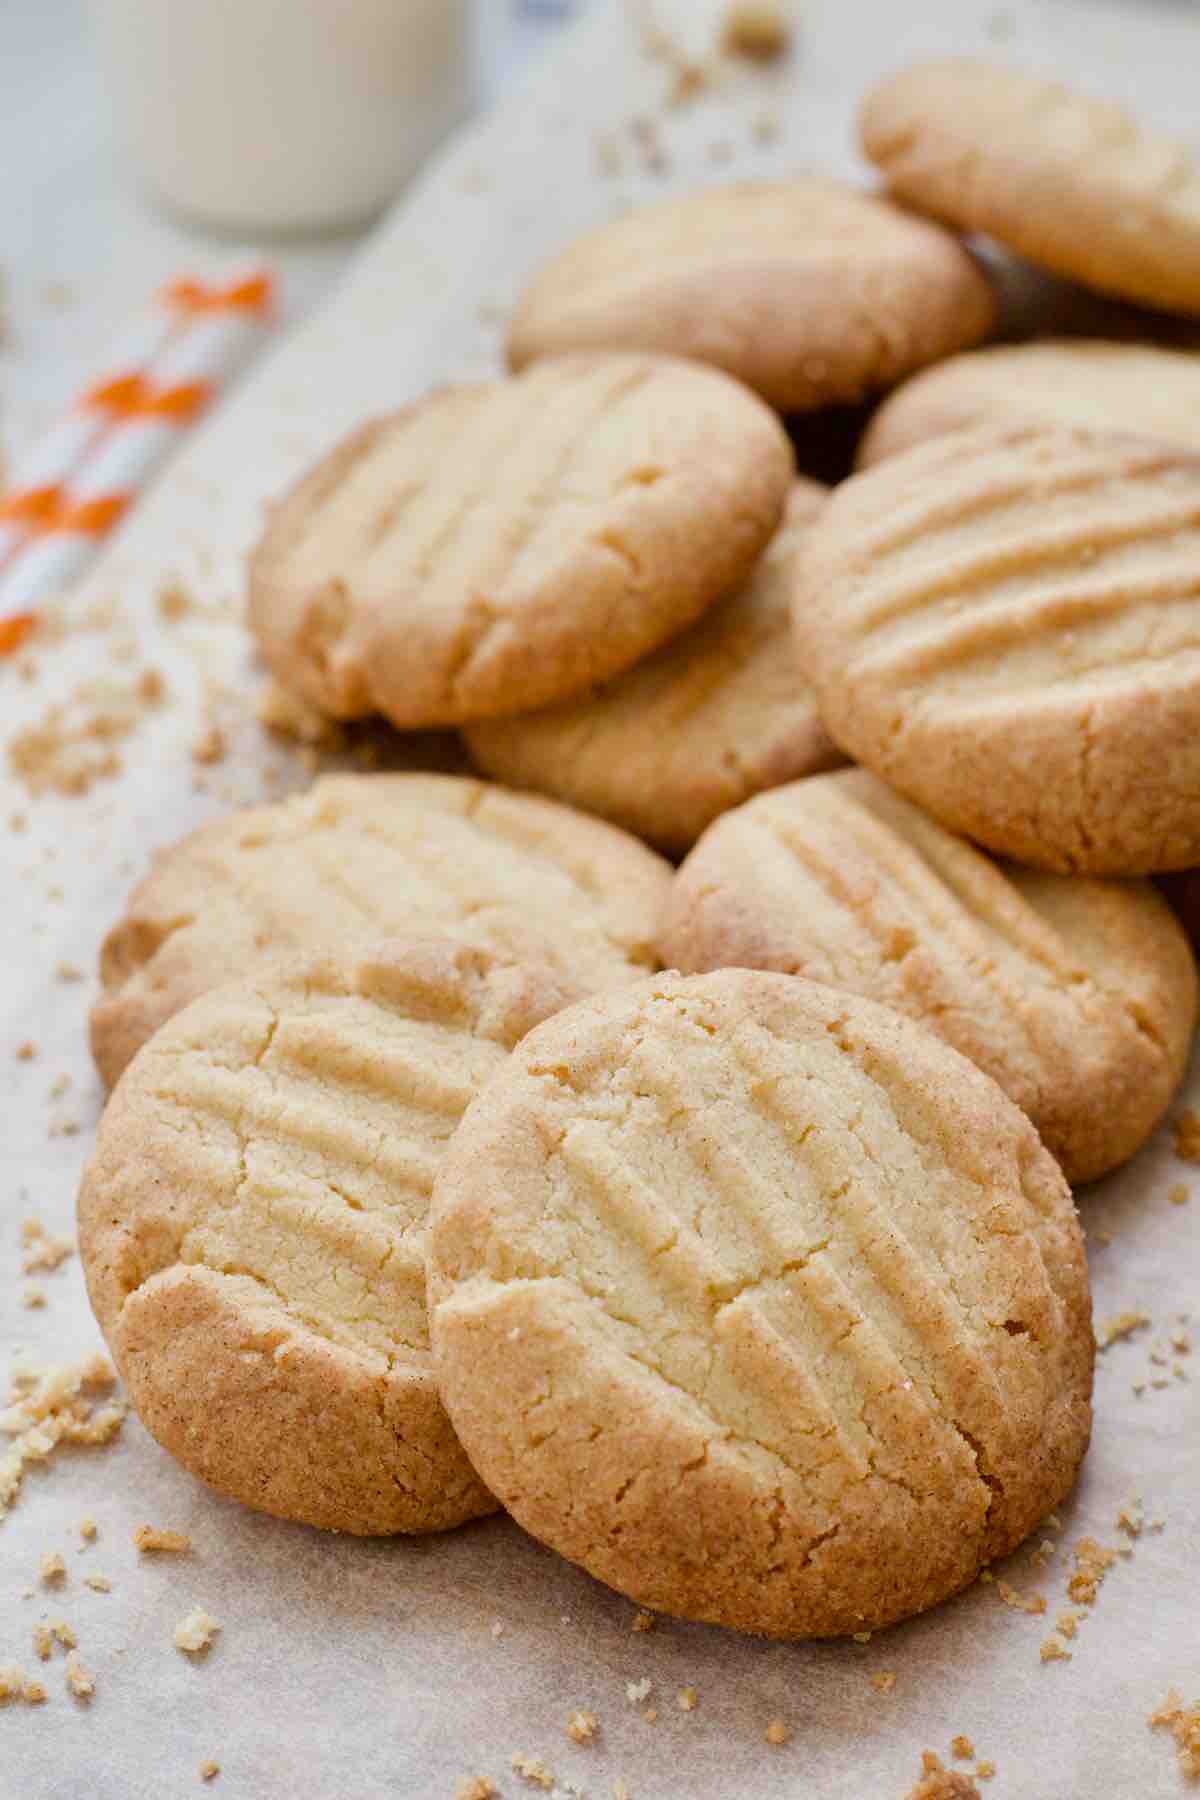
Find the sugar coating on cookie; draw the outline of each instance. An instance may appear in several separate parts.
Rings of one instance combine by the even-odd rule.
[[[1184,313],[1200,313],[1200,162],[1188,146],[1143,128],[1122,108],[1042,77],[970,58],[920,63],[877,84],[862,102],[859,118],[862,145],[899,198],[962,230],[988,233],[1032,262],[1105,292]]]
[[[325,456],[273,511],[249,567],[249,624],[279,680],[328,714],[345,718],[379,712],[404,729],[515,713],[562,699],[620,671],[693,621],[746,576],[780,520],[793,470],[791,446],[777,421],[755,396],[716,372],[668,357],[591,355],[550,361],[521,378],[443,389],[361,428]]]
[[[844,183],[812,176],[779,183],[751,182],[701,190],[628,213],[579,238],[534,275],[518,303],[507,342],[511,365],[520,369],[539,357],[590,348],[663,350],[718,367],[746,383],[781,411],[811,410],[834,401],[856,400],[988,335],[995,320],[995,300],[988,282],[963,247],[945,231]]]
[[[431,1337],[444,1403],[479,1473],[521,1525],[646,1607],[782,1637],[849,1633],[889,1623],[938,1602],[1022,1539],[1070,1488],[1088,1440],[1093,1346],[1086,1265],[1077,1217],[1064,1179],[1029,1122],[986,1075],[907,1019],[859,998],[780,974],[730,969],[696,977],[664,976],[568,1009],[527,1039],[468,1112],[436,1182],[430,1242]]]
[[[103,1079],[111,1085],[134,1053],[164,1020],[200,993],[250,971],[265,954],[310,951],[370,932],[463,930],[494,947],[529,951],[586,991],[620,983],[656,966],[652,940],[671,871],[663,859],[615,828],[544,800],[467,778],[406,774],[333,776],[319,780],[305,795],[220,817],[161,852],[103,943],[100,970],[102,990],[90,1020],[92,1052]]]
[[[1026,419],[1127,431],[1200,450],[1200,354],[1148,345],[1105,341],[1061,339],[990,347],[961,354],[913,377],[887,398],[874,415],[859,446],[856,461],[860,469],[951,430]]]
[[[540,791],[609,819],[671,853],[686,851],[715,816],[761,789],[836,765],[841,756],[826,733],[792,647],[790,619],[794,561],[800,538],[826,501],[828,489],[802,479],[793,488],[784,522],[746,585],[659,652],[588,695],[541,712],[466,728],[471,755],[485,773],[515,786]]]
[[[550,969],[444,938],[409,938],[278,967],[206,994],[167,1023],[132,1062],[105,1111],[79,1197],[80,1246],[91,1300],[135,1408],[149,1431],[189,1469],[223,1493],[266,1512],[333,1529],[368,1534],[433,1530],[459,1523],[494,1507],[445,1419],[431,1371],[425,1301],[425,1221],[434,1175],[463,1111],[527,1030],[576,996]]]
[[[874,466],[841,485],[801,546],[794,618],[797,639],[827,727],[844,750],[924,806],[950,828],[1028,864],[1068,872],[1136,875],[1200,862],[1200,457],[1183,449],[1089,428],[1013,424],[951,433]]]
[[[864,770],[849,770],[782,786],[727,814],[710,828],[676,874],[658,949],[665,964],[689,974],[735,964],[802,975],[895,1007],[926,1025],[990,1075],[1030,1118],[1071,1182],[1092,1180],[1131,1157],[1160,1122],[1183,1075],[1196,1023],[1196,969],[1184,934],[1151,884],[1065,877],[998,864]]]

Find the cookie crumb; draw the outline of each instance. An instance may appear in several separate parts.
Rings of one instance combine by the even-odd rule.
[[[853,1632],[852,1637],[853,1641],[860,1644],[865,1644],[871,1641],[873,1634],[871,1631]]]
[[[774,1718],[768,1722],[764,1734],[766,1742],[775,1747],[781,1747],[790,1741],[792,1734],[790,1727],[780,1718]]]
[[[216,1761],[209,1759],[202,1763],[199,1768],[199,1776],[202,1781],[209,1782],[216,1778],[220,1771],[220,1766]]]
[[[34,796],[50,791],[72,796],[86,794],[96,781],[119,773],[123,765],[115,745],[135,731],[149,711],[160,706],[165,694],[163,679],[157,670],[149,669],[133,679],[95,678],[82,682],[66,700],[53,702],[38,721],[20,730],[8,741],[8,759],[13,771]]]
[[[51,1655],[53,1640],[49,1627],[43,1624],[37,1624],[32,1629],[32,1640],[35,1653],[41,1661],[48,1661]]]
[[[98,1536],[98,1526],[96,1520],[90,1514],[79,1521],[78,1529],[81,1539],[86,1543],[94,1542]]]
[[[792,30],[786,9],[776,0],[734,0],[726,12],[721,34],[721,47],[726,54],[764,63],[774,61],[784,56],[790,48]]]
[[[223,761],[226,754],[226,742],[224,734],[219,726],[211,722],[197,735],[192,744],[190,753],[192,761],[201,765],[212,765]]]
[[[99,1574],[90,1574],[84,1577],[84,1585],[93,1591],[100,1593],[109,1593],[112,1589],[111,1579]]]
[[[598,1728],[598,1722],[594,1714],[586,1710],[575,1710],[569,1715],[565,1728],[566,1735],[574,1743],[582,1746],[594,1741]]]
[[[551,1769],[540,1759],[514,1752],[510,1760],[512,1769],[519,1779],[546,1792],[550,1792],[555,1784],[555,1778]]]
[[[145,1522],[134,1530],[132,1540],[139,1553],[187,1554],[193,1549],[191,1538],[186,1534],[168,1529],[156,1528]]]
[[[42,1308],[46,1305],[47,1298],[45,1288],[37,1283],[26,1283],[22,1293],[22,1306],[30,1311]]]
[[[1191,1109],[1185,1109],[1173,1123],[1175,1153],[1180,1160],[1200,1164],[1200,1114]]]
[[[15,1053],[16,1059],[20,1061],[31,1061],[37,1056],[37,1047],[33,1041],[26,1040],[17,1046]]]
[[[894,1671],[887,1670],[878,1672],[871,1676],[871,1685],[882,1694],[891,1693],[895,1688],[897,1677]]]
[[[1050,1636],[1042,1642],[1039,1653],[1041,1663],[1071,1660],[1071,1654],[1056,1637]]]
[[[77,1639],[74,1629],[62,1618],[48,1621],[48,1628],[54,1639],[63,1649],[71,1650],[77,1647]]]
[[[1178,1689],[1171,1688],[1163,1702],[1147,1717],[1150,1728],[1164,1727],[1170,1730],[1176,1742],[1181,1770],[1190,1779],[1200,1778],[1200,1701],[1194,1702],[1191,1707],[1185,1707]]]
[[[500,1800],[500,1791],[487,1777],[479,1776],[466,1779],[458,1789],[454,1800]]]
[[[1134,1495],[1117,1512],[1116,1527],[1132,1540],[1141,1535],[1145,1522],[1144,1508],[1140,1497]]]
[[[1068,1597],[1078,1604],[1092,1605],[1108,1570],[1117,1559],[1117,1551],[1101,1545],[1090,1536],[1080,1540],[1074,1551],[1076,1570],[1068,1582]]]
[[[65,1676],[67,1689],[76,1699],[87,1700],[95,1694],[95,1681],[93,1676],[83,1663],[77,1651],[73,1650],[66,1655]]]
[[[1062,1638],[1072,1639],[1077,1635],[1078,1625],[1082,1615],[1067,1609],[1058,1613],[1055,1622],[1055,1629]]]
[[[32,1218],[22,1221],[21,1238],[23,1246],[22,1267],[24,1273],[31,1274],[39,1271],[54,1272],[73,1254],[75,1246],[71,1239],[57,1237],[48,1232],[40,1220]],[[57,1083],[50,1089],[50,1098],[58,1098],[65,1091],[67,1083],[63,1081],[61,1086]]]
[[[60,1552],[47,1552],[42,1555],[39,1565],[39,1576],[42,1583],[48,1586],[58,1584],[66,1579],[66,1564]]]
[[[631,1631],[641,1633],[648,1632],[654,1629],[656,1622],[656,1615],[648,1611],[639,1610],[631,1623]]]
[[[994,1777],[996,1770],[996,1763],[989,1759],[981,1759],[976,1764],[974,1772],[978,1779],[988,1780]]]
[[[27,1704],[38,1705],[45,1703],[48,1696],[46,1687],[41,1681],[31,1677],[24,1682],[21,1697]]]
[[[619,1777],[613,1780],[611,1791],[612,1800],[633,1800],[632,1794],[623,1779]]]
[[[1171,1205],[1178,1207],[1185,1205],[1189,1199],[1189,1190],[1184,1183],[1175,1183],[1168,1191],[1168,1200]]]
[[[682,1711],[690,1712],[696,1709],[698,1698],[697,1689],[689,1686],[679,1689],[676,1698],[677,1707]]]
[[[1002,1580],[996,1580],[997,1592],[1003,1603],[1013,1609],[1035,1615],[1043,1614],[1046,1610],[1046,1599],[1040,1594],[1023,1594],[1010,1584]]]
[[[26,1679],[23,1669],[15,1663],[0,1664],[0,1704],[20,1698]]]
[[[626,1697],[631,1704],[638,1705],[647,1699],[651,1693],[653,1684],[650,1677],[646,1676],[636,1682],[626,1682]]]
[[[1112,1344],[1129,1337],[1138,1330],[1151,1322],[1148,1315],[1138,1310],[1127,1310],[1110,1318],[1102,1323],[1096,1336],[1097,1348],[1101,1351],[1107,1350]]]
[[[174,1633],[174,1645],[182,1652],[198,1656],[204,1654],[210,1647],[216,1634],[221,1628],[220,1622],[207,1613],[203,1608],[196,1606],[176,1625]]]
[[[951,1755],[958,1760],[973,1760],[975,1756],[975,1750],[972,1742],[966,1735],[958,1734],[951,1739]]]
[[[974,1782],[965,1774],[947,1769],[936,1754],[926,1750],[922,1755],[922,1773],[917,1783],[910,1791],[907,1800],[980,1800],[979,1791]]]

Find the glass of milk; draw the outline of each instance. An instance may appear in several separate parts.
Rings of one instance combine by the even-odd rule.
[[[233,232],[303,232],[349,227],[379,212],[436,143],[470,110],[476,87],[475,0],[91,0],[99,57],[110,87],[116,133],[145,187],[178,212],[207,225]]]

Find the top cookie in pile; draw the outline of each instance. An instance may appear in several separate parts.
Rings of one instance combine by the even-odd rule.
[[[88,1289],[136,1408],[159,1441],[219,1490],[286,1517],[358,1532],[436,1529],[503,1503],[530,1531],[648,1606],[780,1636],[867,1630],[938,1602],[1019,1541],[1070,1488],[1088,1444],[1093,1349],[1086,1258],[1070,1189],[1135,1156],[1172,1103],[1197,1025],[1197,974],[1185,932],[1150,876],[1200,866],[1200,359],[1156,342],[983,345],[999,326],[994,282],[966,233],[1121,298],[1200,317],[1200,168],[1112,108],[1026,76],[963,61],[910,69],[866,96],[861,135],[889,197],[814,176],[703,191],[613,220],[533,272],[511,320],[508,376],[433,392],[338,443],[276,506],[249,564],[249,624],[276,679],[330,719],[380,714],[400,731],[456,726],[488,781],[442,775],[327,777],[301,798],[216,820],[161,855],[106,941],[92,1046],[115,1093],[80,1200]],[[831,491],[800,475],[783,415],[878,399],[852,474]]]

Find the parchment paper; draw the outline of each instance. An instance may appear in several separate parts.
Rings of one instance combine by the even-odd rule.
[[[900,1800],[917,1778],[921,1752],[964,1732],[997,1772],[986,1791],[1001,1800],[1142,1800],[1186,1792],[1169,1736],[1144,1724],[1171,1682],[1200,1693],[1197,1606],[1200,1410],[1188,1356],[1166,1344],[1198,1297],[1200,1176],[1175,1160],[1166,1131],[1127,1170],[1083,1195],[1099,1319],[1137,1308],[1153,1321],[1100,1357],[1094,1446],[1046,1567],[1020,1552],[1000,1577],[1048,1602],[1042,1618],[1006,1606],[994,1582],[870,1642],[779,1646],[665,1621],[645,1635],[630,1631],[635,1609],[498,1519],[426,1541],[350,1541],[261,1518],[208,1494],[129,1420],[114,1447],[65,1453],[31,1476],[0,1532],[0,1653],[48,1681],[47,1705],[0,1707],[0,1794],[7,1800],[142,1800],[209,1791],[238,1800],[450,1799],[468,1775],[488,1775],[505,1796],[531,1792],[508,1767],[513,1752],[535,1756],[595,1800],[623,1779],[632,1800],[797,1796]],[[269,495],[344,426],[439,379],[495,368],[500,316],[526,269],[575,230],[648,193],[737,174],[813,166],[853,173],[852,103],[866,81],[908,57],[936,50],[993,50],[1126,99],[1180,133],[1192,126],[1200,31],[1188,10],[1072,4],[871,6],[811,1],[793,60],[776,71],[731,73],[687,107],[662,111],[668,72],[645,58],[622,10],[602,5],[501,113],[460,140],[385,226],[333,303],[277,353],[175,463],[69,612],[114,599],[141,643],[132,665],[113,664],[114,631],[77,631],[35,649],[36,674],[0,671],[7,733],[90,674],[160,668],[171,699],[121,745],[125,771],[82,797],[31,799],[6,770],[0,800],[2,892],[0,1355],[68,1360],[98,1345],[76,1258],[45,1277],[46,1308],[22,1309],[18,1221],[35,1213],[54,1231],[72,1231],[74,1191],[101,1102],[83,1037],[98,942],[153,848],[235,801],[259,798],[267,768],[280,784],[303,785],[309,774],[251,720],[248,701],[260,678],[236,618],[240,558]],[[1065,1599],[1071,1547],[1084,1535],[1125,1547],[1061,1663],[1040,1664],[1039,1649]],[[43,1669],[30,1650],[30,1627],[48,1614],[70,1619],[97,1690],[89,1704],[65,1695],[61,1655]],[[196,1602],[223,1621],[214,1650],[195,1664],[172,1647],[173,1625]],[[192,1534],[192,1557],[138,1561],[130,1533],[143,1519]],[[225,763],[198,768],[188,749],[214,707],[230,741]],[[1124,1540],[1115,1515],[1134,1492],[1163,1529]],[[155,595],[177,578],[205,610],[164,622]],[[37,1584],[38,1556],[56,1547],[68,1560],[67,1585],[52,1594]],[[598,1715],[598,1741],[576,1748],[562,1729],[575,1706]],[[100,1523],[99,1542],[80,1554],[75,1525],[88,1512]],[[698,41],[710,33],[703,8],[676,8]],[[763,1740],[776,1716],[794,1733],[779,1749]],[[1190,1176],[1191,1202],[1170,1205],[1167,1189]],[[82,1586],[85,1570],[111,1578],[108,1595]],[[208,1757],[222,1765],[211,1791],[197,1773]],[[648,1677],[653,1691],[636,1705],[625,1690]],[[64,960],[86,971],[80,982],[55,975]],[[682,1686],[698,1693],[693,1712],[675,1703]],[[38,1044],[33,1062],[14,1057],[22,1039]],[[887,1670],[897,1679],[885,1695],[870,1680]]]

